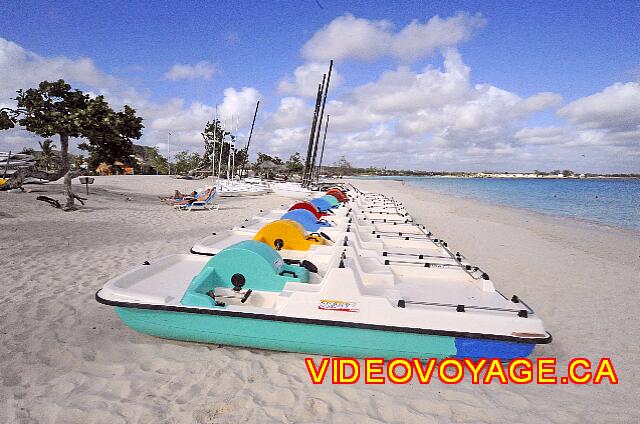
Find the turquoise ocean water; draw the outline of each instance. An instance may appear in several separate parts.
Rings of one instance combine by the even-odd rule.
[[[640,179],[506,179],[407,177],[387,177],[395,180],[402,179],[408,184],[442,193],[477,199],[493,203],[531,210],[552,215],[575,218],[612,226],[640,230]]]

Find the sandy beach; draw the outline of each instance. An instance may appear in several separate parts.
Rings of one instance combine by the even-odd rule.
[[[422,423],[455,422],[478,423],[629,423],[639,421],[640,331],[634,320],[640,281],[640,233],[533,213],[429,192],[393,181],[352,180],[362,190],[379,192],[402,201],[414,218],[486,271],[503,294],[517,294],[539,313],[554,338],[553,343],[536,348],[533,357],[558,357],[559,370],[573,357],[611,357],[620,381],[619,385],[520,385],[446,385],[435,381],[428,385],[311,385],[303,360],[306,355],[165,340],[139,334],[124,326],[111,308],[97,303],[93,296],[105,281],[147,260],[174,253],[187,253],[194,241],[212,233],[219,234],[261,211],[291,204],[294,200],[273,195],[221,199],[219,211],[181,212],[161,203],[158,196],[171,194],[174,189],[189,191],[205,185],[202,181],[177,180],[166,176],[97,177],[86,206],[77,212],[62,212],[34,199],[41,194],[61,199],[62,184],[32,185],[30,193],[0,193],[0,417],[0,423],[227,423],[246,422]],[[77,193],[83,195],[84,187],[77,185]]]

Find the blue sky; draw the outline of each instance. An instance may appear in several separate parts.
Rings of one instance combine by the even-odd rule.
[[[0,14],[0,37],[46,60],[64,58],[71,62],[89,58],[99,77],[64,75],[66,67],[56,71],[86,91],[113,93],[115,105],[126,87],[145,99],[137,108],[149,113],[144,144],[161,144],[162,109],[175,115],[178,105],[165,106],[179,98],[185,114],[196,101],[203,111],[228,101],[228,112],[233,109],[225,89],[253,88],[258,94],[245,93],[244,102],[260,97],[265,107],[261,114],[258,147],[285,156],[293,150],[302,150],[303,102],[308,108],[312,100],[293,90],[282,90],[281,80],[291,78],[295,69],[311,62],[327,63],[305,54],[303,48],[314,36],[322,42],[323,29],[350,30],[335,21],[349,14],[361,24],[371,23],[383,34],[397,34],[414,20],[423,25],[436,15],[445,20],[463,15],[461,26],[469,27],[467,36],[456,42],[437,41],[443,32],[423,33],[436,40],[432,49],[418,42],[415,47],[427,49],[420,57],[408,60],[396,52],[365,59],[355,45],[335,65],[343,83],[335,86],[330,98],[343,103],[333,105],[337,115],[349,107],[362,108],[355,100],[360,87],[380,83],[381,74],[405,67],[413,74],[402,77],[419,79],[426,67],[443,70],[444,50],[454,48],[470,72],[465,82],[470,95],[446,99],[437,106],[394,111],[386,108],[361,126],[333,133],[339,152],[360,165],[371,163],[399,168],[407,161],[390,161],[379,147],[362,147],[370,139],[400,140],[394,149],[414,156],[407,165],[414,168],[527,169],[553,157],[558,166],[581,166],[593,171],[640,171],[631,159],[639,159],[635,101],[636,85],[640,77],[640,2],[555,2],[422,2],[418,1],[346,2],[303,0],[270,2],[22,2]],[[480,104],[495,104],[473,89],[477,83],[491,86],[525,99],[547,91],[558,96],[506,123],[476,122],[478,131],[486,133],[486,141],[469,142],[470,132],[456,130],[454,122],[433,123],[421,132],[394,132],[400,126],[415,128],[417,122],[403,122],[405,112],[421,118],[454,109],[443,107],[449,100],[463,120],[468,106],[480,98]],[[607,116],[593,115],[611,99],[623,102],[610,113],[627,113],[630,119],[611,128],[606,126]],[[191,66],[204,62],[205,75],[167,80],[167,73],[175,64]],[[288,131],[278,126],[277,114],[284,98],[293,98],[300,119],[287,119]],[[460,161],[441,153],[445,147],[477,156],[477,160]],[[593,160],[578,163],[573,160],[575,149],[588,150]],[[5,59],[0,71],[21,73],[20,64]],[[197,130],[185,127],[184,148],[191,151],[198,148],[185,132]],[[247,126],[246,108],[236,105],[242,128]],[[617,83],[624,84],[595,99],[588,98]],[[9,142],[0,133],[0,149],[7,149]],[[340,38],[327,48],[340,52]],[[344,146],[361,149],[352,158]],[[428,155],[420,153],[433,148],[436,138],[439,147]],[[361,35],[356,33],[345,35],[346,40]],[[311,116],[303,123],[308,127]]]

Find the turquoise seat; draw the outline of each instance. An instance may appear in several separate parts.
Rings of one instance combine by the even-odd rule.
[[[306,283],[310,281],[310,275],[308,270],[302,267],[286,264],[277,251],[265,244],[255,240],[246,240],[225,248],[209,260],[200,273],[192,280],[181,301],[182,305],[191,306],[216,307],[216,302],[207,293],[218,288],[235,288],[250,289],[254,291],[262,291],[279,292],[283,290],[285,284],[292,281]]]
[[[333,208],[336,208],[340,206],[341,202],[335,197],[331,195],[325,195],[321,197],[321,198],[325,200],[332,205]]]

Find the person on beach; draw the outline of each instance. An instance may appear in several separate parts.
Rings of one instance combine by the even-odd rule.
[[[170,198],[163,199],[164,202],[170,205],[181,205],[190,204],[196,201],[202,201],[206,199],[209,195],[211,193],[211,189],[207,189],[200,195],[198,195],[197,191],[194,191],[188,195],[182,194],[179,190],[175,190],[173,196]]]

